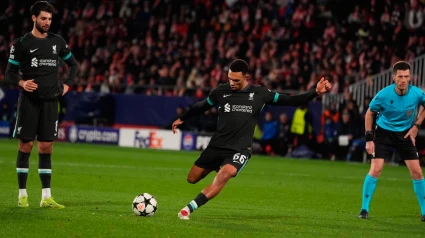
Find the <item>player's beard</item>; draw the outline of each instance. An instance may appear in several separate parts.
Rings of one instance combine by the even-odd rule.
[[[38,24],[37,20],[35,23],[35,25],[36,29],[41,33],[43,34],[47,32],[48,32],[48,31],[50,27],[51,26],[47,27],[46,31],[45,28],[44,30],[41,24]]]

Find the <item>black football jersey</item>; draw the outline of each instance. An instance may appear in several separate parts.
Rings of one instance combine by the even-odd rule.
[[[32,33],[28,33],[16,40],[10,51],[9,63],[19,66],[21,72],[24,80],[28,80],[33,79],[38,84],[38,88],[33,92],[27,92],[23,90],[23,93],[30,97],[34,97],[44,99],[55,98],[61,95],[64,86],[59,81],[57,75],[58,74],[59,58],[66,60],[72,56],[72,54],[65,41],[59,36],[49,32],[47,38],[38,38],[32,35]]]
[[[236,91],[232,91],[228,83],[222,84],[212,91],[206,101],[211,105],[219,105],[219,115],[217,125],[217,130],[212,137],[209,144],[210,147],[226,148],[236,150],[251,150],[251,146],[255,127],[260,113],[264,105],[273,103],[277,101],[279,94],[275,93],[264,87],[255,85],[249,85],[242,90]]]

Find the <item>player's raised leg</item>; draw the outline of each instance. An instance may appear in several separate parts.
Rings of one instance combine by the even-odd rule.
[[[384,159],[380,158],[374,158],[376,159],[372,159],[370,170],[368,174],[366,175],[363,186],[362,195],[362,204],[361,211],[359,215],[359,218],[366,219],[368,218],[368,214],[370,210],[370,205],[376,186],[379,177],[382,171],[384,164]]]
[[[18,206],[20,207],[24,207],[24,208],[29,206],[28,199],[28,195],[26,189],[27,180],[29,168],[29,159],[30,155],[33,145],[33,141],[24,141],[20,140],[19,144],[19,148],[17,157],[16,168],[18,180],[19,189],[18,202]]]
[[[188,183],[195,184],[207,176],[212,170],[208,169],[202,168],[196,165],[193,165],[188,175],[187,179]]]
[[[205,199],[205,196],[201,193],[185,207],[179,212],[178,217],[181,219],[188,220],[189,218],[189,214],[199,207],[200,206],[206,203],[207,199]],[[207,175],[213,170],[209,169],[202,168],[195,164],[196,165],[193,165],[188,175],[187,180],[190,184],[195,184],[207,176]],[[196,162],[199,162],[199,158],[198,161]]]
[[[215,177],[212,183],[205,188],[200,194],[185,207],[179,212],[178,217],[184,220],[189,220],[189,215],[197,209],[206,203],[217,195],[223,188],[228,181],[237,174],[237,169],[232,165],[226,163],[219,171]]]
[[[411,159],[413,160],[405,160],[405,162],[411,174],[413,181],[413,183],[414,191],[417,197],[419,204],[421,213],[421,217],[422,221],[425,221],[425,183],[421,167],[420,166],[419,160],[415,159]]]
[[[205,188],[200,194],[185,207],[179,212],[178,216],[180,219],[189,220],[189,215],[197,209],[219,194],[224,187],[231,178],[239,174],[246,165],[251,155],[249,151],[245,151],[240,153],[228,152],[222,152],[221,158],[224,158],[221,169],[219,170],[212,183]],[[199,162],[199,158],[196,163]]]

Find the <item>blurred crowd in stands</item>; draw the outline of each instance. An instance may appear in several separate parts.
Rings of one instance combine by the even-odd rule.
[[[51,31],[63,35],[80,65],[80,70],[73,90],[88,91],[174,95],[190,95],[205,96],[203,89],[215,88],[219,83],[227,81],[226,66],[235,58],[244,58],[251,65],[252,83],[260,84],[276,90],[307,90],[314,86],[319,77],[325,75],[333,84],[332,93],[341,93],[350,84],[390,67],[393,62],[399,59],[410,59],[425,52],[424,1],[412,0],[363,0],[355,1],[333,0],[181,0],[177,1],[165,0],[101,0],[83,1],[71,0],[63,1],[53,0],[58,12],[54,15]],[[10,1],[1,2],[5,10],[0,13],[0,80],[4,77],[10,47],[13,40],[31,30],[33,25],[29,15],[29,6],[33,1]],[[158,86],[168,86],[163,90],[158,90]],[[60,73],[64,77],[63,67]]]
[[[93,0],[89,1],[71,0],[51,0],[58,12],[54,14],[51,31],[63,36],[80,65],[80,69],[71,91],[83,92],[120,93],[133,94],[206,97],[211,89],[227,80],[227,65],[236,58],[246,59],[251,68],[251,83],[259,84],[280,92],[300,92],[314,88],[321,76],[325,76],[333,85],[331,93],[345,93],[349,85],[390,67],[396,60],[408,60],[425,53],[425,0],[419,0],[208,0]],[[4,87],[12,87],[5,82],[4,75],[11,45],[14,40],[32,29],[33,25],[29,15],[29,7],[34,1],[25,0],[19,1],[6,0],[0,2],[0,8],[6,10],[0,12],[0,84]],[[338,107],[325,108],[323,118],[323,142],[334,143],[338,135],[349,135],[349,145],[362,136],[361,124],[367,105],[356,105],[347,93],[347,101]],[[215,112],[208,112],[208,120],[199,120],[191,126],[213,128]],[[60,69],[60,78],[65,78],[66,70],[63,65]]]

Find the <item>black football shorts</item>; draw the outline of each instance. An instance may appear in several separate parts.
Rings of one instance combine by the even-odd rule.
[[[24,140],[32,141],[36,139],[39,141],[52,141],[57,138],[58,126],[58,99],[46,100],[42,100],[29,98],[25,95],[21,93],[18,100],[17,117],[15,126],[13,134],[13,137]]]
[[[394,150],[398,152],[403,160],[412,160],[419,159],[417,148],[413,144],[410,137],[404,138],[408,131],[400,132],[394,132],[383,129],[378,126],[375,132],[374,142],[375,148],[375,154],[374,158],[381,158],[388,159]]]
[[[201,154],[199,158],[195,161],[195,165],[201,168],[210,170],[214,170],[218,172],[221,167],[227,164],[233,165],[237,170],[238,175],[244,167],[245,167],[249,160],[251,156],[251,152],[247,150],[241,151],[237,151],[226,149],[207,147]]]

